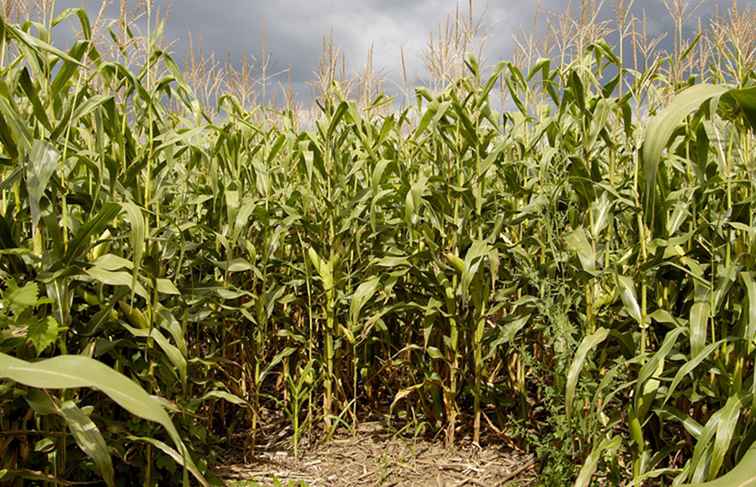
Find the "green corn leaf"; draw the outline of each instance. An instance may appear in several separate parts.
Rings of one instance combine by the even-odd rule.
[[[258,379],[258,382],[262,383],[265,378],[272,370],[286,358],[290,356],[296,352],[298,348],[292,347],[287,347],[280,352],[279,351],[262,371]]]
[[[707,475],[707,478],[712,479],[718,475],[724,461],[726,455],[730,449],[741,410],[741,401],[739,397],[735,396],[731,396],[725,405],[721,410],[721,417],[714,441],[712,452]]]
[[[714,97],[725,93],[732,88],[726,85],[714,85],[702,84],[688,88],[674,97],[666,108],[650,120],[646,127],[642,149],[643,175],[645,180],[644,193],[644,212],[648,218],[653,214],[653,209],[657,174],[663,151],[666,147],[674,133],[687,116],[698,110],[702,104]]]
[[[696,443],[689,467],[688,474],[693,483],[709,480],[713,478],[711,471],[712,467],[718,470],[721,466],[721,459],[726,453],[723,443],[729,443],[734,414],[739,414],[739,409],[741,405],[741,399],[736,396],[731,396],[723,408],[715,412],[706,423]],[[718,437],[719,441],[719,450],[715,452]]]
[[[499,62],[491,73],[487,81],[480,91],[480,100],[488,102],[488,96],[491,91],[499,80],[502,72],[506,69],[507,63],[503,61]],[[548,70],[548,65],[546,69]]]
[[[690,214],[689,209],[689,203],[685,201],[679,201],[675,206],[671,218],[667,222],[667,235],[673,236],[678,230],[682,224]]]
[[[463,295],[463,299],[466,299],[470,292],[470,287],[475,276],[483,260],[491,251],[491,247],[483,240],[475,240],[465,255],[464,264],[464,269],[462,274],[461,285]]]
[[[162,294],[181,296],[181,292],[171,280],[166,278],[157,278],[156,283],[157,291]]]
[[[607,129],[607,121],[612,108],[613,102],[602,97],[598,102],[591,116],[589,136],[585,143],[585,149],[588,153],[592,151],[601,133]]]
[[[567,376],[565,404],[566,414],[569,418],[572,414],[572,405],[579,376],[586,359],[589,352],[603,342],[609,336],[609,330],[605,328],[600,328],[591,335],[587,336],[581,341],[571,365]]]
[[[583,270],[590,273],[595,273],[596,269],[596,257],[593,248],[588,239],[587,233],[583,227],[579,227],[565,237],[565,241],[569,249],[576,252],[581,263]]]
[[[39,140],[34,140],[29,158],[29,164],[27,168],[27,173],[26,184],[29,197],[29,202],[32,220],[33,232],[37,226],[41,216],[40,203],[45,192],[49,181],[57,167],[60,156],[58,152],[47,142]]]
[[[135,336],[143,338],[152,337],[169,360],[176,369],[179,378],[185,385],[187,378],[187,361],[179,349],[171,343],[165,335],[157,328],[151,328],[153,330],[136,328],[122,323],[122,326]]]
[[[602,232],[611,222],[612,215],[611,213],[612,203],[609,199],[607,192],[603,192],[600,197],[592,202],[590,210],[591,214],[591,236],[595,242],[598,239]]]
[[[106,443],[95,423],[72,401],[65,401],[60,405],[59,413],[65,420],[77,444],[85,454],[93,460],[100,474],[105,482],[109,486],[115,486],[114,473],[111,457]]]
[[[69,244],[68,251],[63,261],[69,264],[83,256],[89,248],[93,237],[101,235],[104,230],[121,211],[121,206],[115,203],[105,203],[100,211],[80,227]]]
[[[203,486],[208,486],[210,485],[205,479],[203,475],[192,461],[185,462],[184,457],[175,449],[163,442],[153,438],[132,436],[130,435],[126,437],[132,441],[138,441],[153,445],[159,450],[166,454],[179,465],[186,468]]]
[[[681,367],[678,371],[669,387],[666,395],[665,402],[671,398],[677,387],[686,375],[690,373],[707,358],[713,352],[722,344],[731,340],[728,339],[724,339],[710,344],[703,349],[695,356]]]
[[[723,96],[723,101],[728,101],[732,100],[733,104],[738,106],[739,110],[743,113],[747,121],[749,122],[751,129],[756,130],[756,87],[751,86],[746,88],[731,90]]]
[[[7,32],[27,47],[33,49],[44,51],[60,58],[65,61],[77,64],[78,66],[85,67],[80,62],[59,49],[45,42],[40,39],[29,34],[20,29],[15,26],[7,24],[2,16],[0,16],[0,25]]]
[[[116,271],[122,269],[126,269],[130,270],[134,268],[134,264],[130,260],[111,254],[105,254],[97,258],[92,266],[109,271]]]
[[[146,299],[150,298],[147,291],[142,284],[134,280],[131,273],[120,271],[113,272],[99,267],[91,267],[85,271],[88,276],[103,284],[114,286],[123,286],[127,287],[136,294]]]
[[[448,261],[452,266],[461,276],[465,271],[465,261],[460,258],[456,255],[450,252],[449,252],[444,255]]]
[[[649,410],[655,401],[657,393],[661,384],[659,377],[663,374],[665,365],[665,360],[663,359],[656,362],[657,368],[653,371],[653,375],[642,383],[638,382],[639,393],[635,399],[634,414],[639,421],[644,420]]]
[[[735,468],[723,476],[715,480],[703,483],[684,484],[680,487],[756,487],[756,442],[754,442],[742,458]]]
[[[437,348],[432,346],[428,346],[427,348],[426,346],[426,353],[432,358],[430,359],[439,360],[443,360],[444,358],[443,353]]]
[[[617,280],[620,291],[620,296],[626,310],[631,317],[639,324],[643,324],[643,319],[641,309],[638,301],[634,282],[630,277],[619,275],[617,275]]]
[[[747,293],[748,309],[747,315],[748,317],[746,331],[746,339],[750,339],[752,343],[756,338],[756,281],[754,277],[756,273],[752,272],[741,272],[740,276],[746,288]]]
[[[225,401],[229,403],[241,406],[249,406],[249,403],[243,399],[237,396],[226,391],[218,390],[213,390],[204,394],[197,402],[202,402],[209,399],[220,399]]]
[[[53,135],[62,133],[65,128],[64,124],[68,124],[72,125],[80,119],[94,112],[98,107],[106,105],[108,103],[113,101],[113,96],[93,95],[86,98],[83,102],[76,106],[69,120],[64,120],[56,127]]]
[[[329,291],[333,289],[334,285],[332,263],[321,258],[313,248],[308,248],[308,257],[318,273],[323,283],[324,290]]]
[[[711,291],[706,287],[695,280],[694,303],[691,307],[689,319],[691,356],[697,356],[703,349],[705,345],[707,336],[707,331],[711,310],[709,297]]]
[[[371,189],[374,196],[378,194],[382,184],[384,176],[384,174],[389,166],[393,161],[386,159],[382,159],[376,163],[372,173],[371,182]]]
[[[595,471],[601,458],[602,454],[612,455],[619,447],[621,443],[621,438],[617,436],[611,438],[607,438],[603,440],[593,449],[583,465],[573,486],[576,487],[588,487]]]
[[[703,426],[697,421],[681,411],[671,407],[667,406],[659,409],[654,409],[654,413],[658,415],[663,420],[670,419],[674,419],[680,422],[688,433],[695,438],[698,439],[702,432]]]
[[[28,362],[0,353],[0,378],[8,379],[30,387],[50,389],[69,389],[87,387],[99,390],[125,409],[136,416],[159,424],[164,427],[182,455],[190,471],[193,463],[184,444],[170,418],[157,399],[147,394],[142,387],[122,374],[93,359],[83,356],[63,355],[33,363]],[[202,475],[197,477],[204,487],[209,485]]]
[[[77,62],[65,60],[52,83],[51,87],[51,91],[53,98],[58,98],[66,95],[68,90],[69,81],[77,72],[81,67],[81,61],[90,45],[88,41],[76,41],[69,51],[69,57]]]
[[[4,98],[0,97],[0,129],[0,137],[7,148],[11,157],[26,156],[31,150],[33,142],[32,135],[28,128],[23,122],[24,118],[19,115]],[[3,85],[0,79],[0,87]]]
[[[416,223],[419,211],[423,201],[423,196],[427,189],[428,185],[428,177],[422,174],[411,186],[406,195],[405,200],[405,222],[409,225],[413,225]]]
[[[44,107],[39,97],[40,92],[36,86],[35,87],[32,81],[28,69],[24,68],[21,72],[19,83],[30,102],[31,102],[35,118],[48,130],[52,131],[52,126]]]
[[[348,112],[349,104],[345,101],[341,101],[338,106],[330,121],[327,131],[326,135],[330,138],[333,134],[336,129],[344,116]]]
[[[352,326],[358,322],[360,312],[366,303],[371,299],[378,289],[380,285],[380,277],[375,276],[360,284],[352,296],[349,315]]]
[[[542,71],[542,76],[545,80],[549,78],[550,72],[551,59],[543,57],[538,59],[530,70],[528,74],[527,81],[531,81],[534,76],[540,71]]]
[[[134,268],[137,269],[141,266],[146,244],[146,223],[141,208],[132,202],[126,202],[121,205],[126,214],[126,218],[131,226],[129,236],[131,247],[134,254],[133,258],[135,266]]]
[[[417,139],[423,134],[430,124],[436,115],[438,111],[438,102],[431,102],[426,109],[417,126],[414,132],[413,137]]]
[[[58,414],[58,405],[53,400],[49,393],[37,389],[33,389],[28,391],[24,399],[32,408],[37,415],[42,416]]]
[[[490,359],[496,352],[499,347],[504,344],[511,343],[519,331],[527,324],[531,317],[531,313],[524,316],[514,318],[507,322],[498,326],[499,330],[499,334],[489,345],[489,351],[485,358],[486,361]]]
[[[52,21],[52,26],[54,27],[65,21],[69,18],[75,15],[79,20],[81,28],[81,32],[84,36],[85,39],[90,40],[92,37],[92,31],[90,22],[86,10],[82,8],[66,8],[57,15]]]

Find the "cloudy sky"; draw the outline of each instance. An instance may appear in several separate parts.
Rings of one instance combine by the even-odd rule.
[[[167,12],[166,34],[178,61],[184,57],[189,35],[207,51],[215,53],[219,58],[238,63],[245,55],[259,58],[262,45],[267,46],[271,62],[270,72],[279,73],[282,83],[290,78],[300,99],[310,97],[307,82],[313,80],[321,54],[323,37],[331,33],[336,45],[344,54],[351,71],[358,72],[364,68],[367,52],[373,46],[375,67],[390,82],[400,80],[400,49],[404,50],[410,80],[420,80],[426,75],[422,55],[430,36],[457,7],[457,0],[154,0],[155,7]],[[491,63],[511,57],[513,50],[513,33],[545,29],[543,14],[536,18],[539,9],[557,13],[565,11],[570,4],[575,11],[580,0],[474,0],[474,10],[481,18],[488,32],[486,56]],[[632,11],[640,16],[645,11],[649,20],[649,29],[653,34],[669,31],[673,24],[662,0],[635,0]],[[733,0],[689,0],[690,5],[700,3],[695,14],[705,17],[728,8]],[[101,4],[101,0],[59,0],[58,7],[83,6],[94,13]],[[616,0],[605,0],[600,16],[604,19],[613,16]],[[114,17],[118,10],[113,6],[107,10],[107,16]],[[469,0],[460,0],[464,10]],[[746,3],[755,4],[756,0],[739,0]]]

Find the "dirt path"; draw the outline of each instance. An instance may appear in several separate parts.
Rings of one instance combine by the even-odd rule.
[[[378,424],[365,423],[355,437],[350,434],[339,435],[324,445],[309,449],[302,449],[303,453],[298,460],[291,453],[284,450],[269,450],[257,454],[257,463],[246,465],[230,465],[217,472],[235,487],[279,485],[298,485],[302,482],[309,487],[407,486],[435,486],[439,487],[466,486],[527,486],[535,484],[534,463],[532,457],[503,448],[493,447],[478,448],[470,444],[463,444],[456,448],[447,450],[442,443],[419,439],[398,438],[384,431]]]

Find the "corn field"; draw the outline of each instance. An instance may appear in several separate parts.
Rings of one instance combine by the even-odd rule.
[[[382,94],[362,104],[351,100],[334,81],[318,100],[320,114],[312,124],[302,124],[292,110],[266,116],[229,93],[217,96],[214,107],[198,98],[176,62],[153,38],[141,65],[101,53],[86,13],[73,9],[46,23],[1,18],[0,43],[0,485],[65,485],[97,480],[109,485],[214,485],[222,482],[212,471],[230,447],[253,454],[274,421],[285,425],[293,451],[371,418],[384,418],[402,433],[440,435],[450,449],[468,434],[476,444],[506,443],[536,454],[543,485],[750,485],[756,482],[756,184],[754,39],[719,43],[705,62],[691,63],[702,42],[631,68],[605,40],[593,39],[567,59],[540,58],[525,66],[506,62],[485,69],[473,55],[465,58],[463,71],[440,90],[417,88],[413,104],[398,106]],[[73,19],[80,23],[80,38],[66,52],[54,46],[55,25]]]

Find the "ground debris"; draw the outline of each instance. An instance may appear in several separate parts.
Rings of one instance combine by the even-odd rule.
[[[420,486],[445,487],[478,486],[526,486],[535,484],[535,462],[532,456],[498,446],[479,447],[465,442],[452,449],[445,448],[442,442],[425,439],[410,439],[394,436],[378,428],[365,427],[359,430],[357,434],[345,433],[338,434],[329,442],[322,445],[303,448],[299,459],[285,450],[262,451],[257,454],[254,463],[243,465],[228,465],[218,469],[217,473],[232,485],[242,487],[255,484],[263,486],[273,485],[278,480],[285,487],[291,482],[298,486],[300,481],[309,487],[391,486],[396,487]]]

